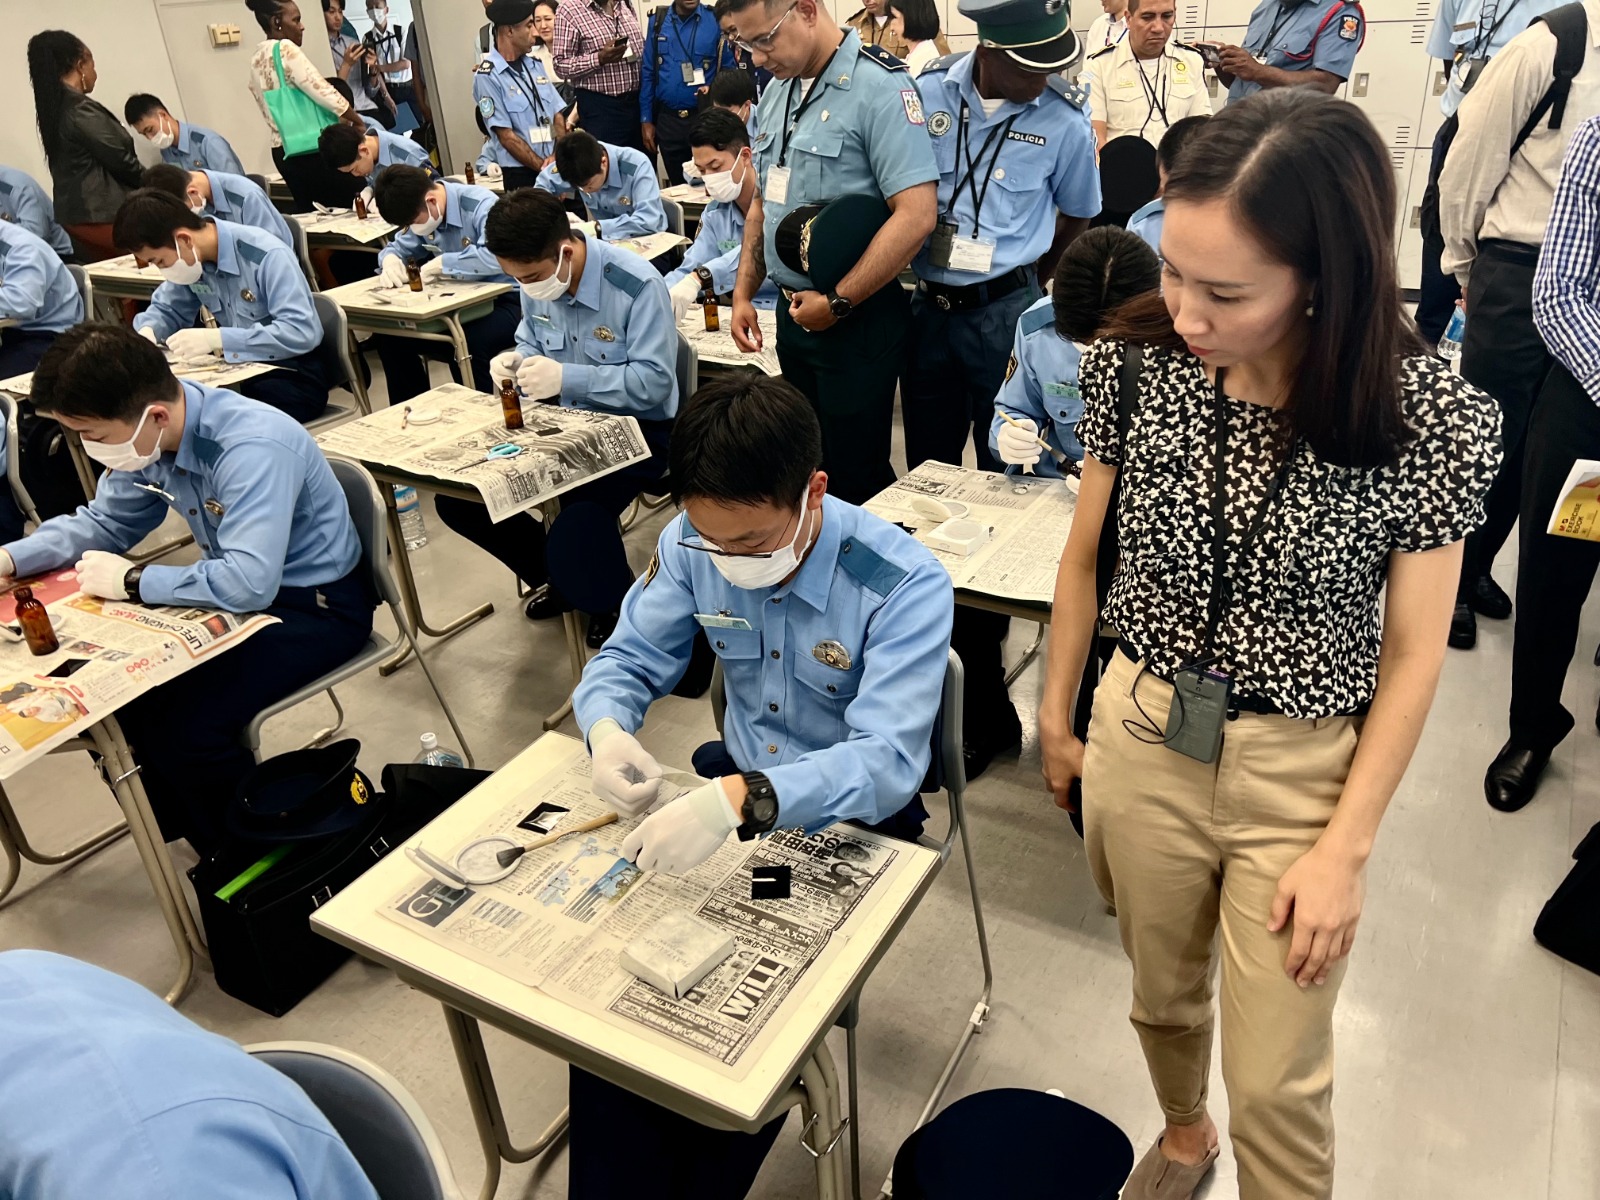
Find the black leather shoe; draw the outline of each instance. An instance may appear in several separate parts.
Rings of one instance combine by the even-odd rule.
[[[1505,620],[1511,616],[1513,609],[1512,599],[1496,583],[1490,576],[1484,575],[1475,582],[1469,597],[1470,605],[1476,613],[1492,620]]]
[[[571,606],[561,595],[547,584],[535,589],[525,607],[525,615],[529,620],[542,621],[561,616],[571,610]]]
[[[1465,601],[1458,601],[1455,606],[1447,641],[1450,648],[1467,650],[1475,647],[1477,636],[1476,618],[1471,604]]]
[[[1498,811],[1513,812],[1520,810],[1533,799],[1542,773],[1550,759],[1552,751],[1518,744],[1513,740],[1506,743],[1491,764],[1485,778],[1485,792],[1488,803]]]
[[[601,614],[590,614],[589,625],[585,640],[587,646],[592,649],[601,649],[616,627],[620,614],[616,612]]]
[[[987,723],[986,727],[969,731],[963,743],[963,757],[967,781],[977,779],[998,754],[1020,748],[1022,736],[1021,724],[1014,707],[1007,702],[1005,711]]]

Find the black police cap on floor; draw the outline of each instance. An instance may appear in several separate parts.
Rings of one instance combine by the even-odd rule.
[[[370,816],[383,799],[375,794],[367,777],[355,767],[361,744],[356,739],[345,739],[326,746],[285,752],[255,766],[240,784],[225,813],[223,822],[230,833],[247,841],[278,842],[317,838],[352,828]]]
[[[893,1173],[895,1200],[970,1200],[974,1197],[1048,1197],[1052,1200],[1115,1200],[1134,1165],[1133,1147],[1124,1132],[1106,1117],[1072,1101],[1043,1092],[1024,1089],[994,1089],[961,1098],[908,1138],[895,1157]]]
[[[535,0],[493,0],[486,8],[486,15],[491,24],[498,26],[507,26],[519,24],[533,16],[535,11]]]
[[[1112,139],[1105,144],[1100,153],[1101,184],[1104,211],[1117,213],[1131,213],[1155,198],[1159,188],[1159,172],[1156,148],[1145,137],[1129,134]]]
[[[835,288],[856,264],[891,214],[882,198],[863,194],[845,195],[825,204],[802,205],[793,210],[782,219],[775,235],[775,245],[778,257],[788,267],[809,277],[817,290],[825,292]]]

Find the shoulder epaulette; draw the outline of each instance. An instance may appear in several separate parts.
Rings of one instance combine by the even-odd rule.
[[[1075,107],[1083,110],[1088,105],[1090,92],[1086,84],[1069,81],[1059,75],[1053,74],[1048,77],[1047,90],[1053,91]]]
[[[239,237],[236,241],[236,248],[240,257],[258,265],[265,261],[268,251]]]
[[[892,54],[881,46],[862,43],[860,50],[862,55],[873,60],[886,69],[892,71],[905,71],[906,67],[903,61]]]
[[[233,209],[238,210],[246,202],[247,198],[246,194],[236,192],[224,187],[223,192],[224,196],[229,202]]]
[[[619,156],[618,161],[618,166],[619,174],[626,176],[631,176],[637,173],[638,165],[630,159]]]
[[[479,64],[474,70],[475,74],[492,74],[493,68],[493,62],[486,60]]]
[[[847,538],[840,547],[839,564],[842,569],[864,587],[882,596],[888,596],[908,574],[907,570],[892,563],[854,538]]]
[[[1019,327],[1024,336],[1029,335],[1054,325],[1054,314],[1052,306],[1043,306],[1036,309],[1031,308],[1023,313],[1019,321]]]
[[[632,299],[637,299],[647,282],[644,278],[634,275],[615,262],[607,262],[603,272],[604,279],[624,292]]]
[[[937,58],[926,65],[923,69],[923,74],[935,71],[947,71],[963,58],[966,52],[957,52]]]
[[[1120,42],[1105,47],[1092,53],[1087,56],[1088,60],[1093,60],[1111,53],[1115,51],[1119,46]]]

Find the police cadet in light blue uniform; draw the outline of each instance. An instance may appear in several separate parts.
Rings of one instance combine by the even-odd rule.
[[[198,359],[214,353],[229,363],[271,363],[274,369],[238,384],[238,392],[281,409],[302,422],[312,420],[326,408],[329,384],[318,353],[324,333],[306,278],[295,255],[274,236],[226,221],[205,221],[169,193],[146,188],[132,194],[119,210],[112,233],[118,248],[157,266],[166,280],[154,293],[148,309],[135,318],[133,328],[153,343],[164,343],[180,359]],[[215,318],[218,328],[195,328],[202,306]]]
[[[643,154],[633,148],[600,142],[581,129],[558,140],[552,161],[538,174],[537,187],[561,197],[579,196],[598,225],[602,239],[612,240],[663,232],[668,228],[655,167]]]
[[[503,171],[506,191],[531,186],[552,155],[555,140],[565,131],[565,104],[546,71],[543,61],[531,52],[535,40],[533,0],[495,0],[486,8],[495,34],[495,46],[474,72],[473,93],[478,112],[489,133],[491,154]]]
[[[1159,255],[1165,208],[1164,191],[1173,166],[1184,144],[1203,127],[1209,115],[1192,115],[1173,122],[1163,134],[1157,148],[1158,188],[1157,196],[1136,210],[1128,219],[1126,229],[1139,237]]]
[[[663,768],[636,738],[650,706],[672,689],[700,638],[709,639],[722,667],[727,706],[720,741],[702,746],[692,759],[696,773],[712,781],[658,808],[625,837],[620,851],[641,869],[683,874],[712,856],[733,833],[745,841],[783,827],[813,833],[842,820],[870,824],[889,837],[915,838],[927,815],[917,794],[926,773],[947,661],[953,602],[949,575],[928,550],[896,526],[827,494],[818,423],[806,399],[783,380],[745,376],[706,385],[687,403],[672,441],[670,475],[684,514],[666,524],[649,567],[628,592],[616,633],[588,664],[572,699],[592,755],[594,792],[628,819],[657,801]],[[658,1194],[726,1200],[744,1196],[785,1120],[781,1116],[754,1135],[710,1130],[575,1069],[572,1073],[568,1194],[606,1200],[670,1179]],[[819,838],[818,857],[832,858]]]
[[[1312,86],[1332,94],[1350,75],[1354,58],[1364,38],[1365,16],[1356,0],[1262,0],[1252,13],[1242,48],[1223,44],[1218,77],[1229,88],[1228,101],[1239,100],[1265,87]]]
[[[989,432],[989,446],[996,458],[1002,458],[997,439],[1009,428],[1001,412],[1017,420],[1032,421],[1037,431],[1071,462],[1081,462],[1084,452],[1074,433],[1084,407],[1077,380],[1079,364],[1085,345],[1062,337],[1056,330],[1052,297],[1045,295],[1025,310],[1018,321],[1011,360],[1006,377],[994,402],[995,413]],[[1034,443],[1026,447],[1034,474],[1050,479],[1063,476],[1056,459]],[[1007,464],[1008,474],[1020,469]]]
[[[33,405],[81,435],[86,453],[107,468],[94,498],[74,514],[46,521],[32,536],[6,545],[0,572],[25,577],[77,564],[83,591],[105,599],[220,609],[227,613],[266,612],[281,619],[225,655],[208,661],[117,711],[143,770],[141,775],[167,839],[186,836],[203,852],[215,839],[220,811],[253,761],[238,739],[245,725],[258,711],[346,661],[367,644],[374,602],[365,573],[357,569],[361,549],[342,491],[312,436],[281,412],[237,394],[174,378],[158,348],[124,327],[90,323],[63,334],[41,362],[33,380]],[[177,513],[189,527],[201,557],[195,564],[137,566],[123,557],[171,513]]]
[[[756,194],[756,174],[745,127],[735,113],[724,109],[708,109],[691,124],[689,137],[696,166],[711,197],[700,218],[697,233],[680,266],[664,278],[673,299],[674,315],[679,319],[698,298],[727,296],[733,289],[742,252],[747,211]],[[757,308],[773,309],[778,299],[777,289],[768,279],[754,298]]]
[[[243,165],[231,146],[223,136],[212,130],[185,122],[178,121],[175,143],[161,151],[163,161],[190,169],[212,169],[237,175],[245,174]]]
[[[272,234],[293,251],[295,244],[287,219],[276,207],[261,188],[247,177],[219,171],[187,170],[164,163],[146,170],[142,181],[144,186],[160,189],[178,197],[197,215],[224,220]]]
[[[689,127],[708,88],[719,69],[719,51],[723,45],[717,20],[710,6],[698,0],[675,0],[652,9],[647,19],[640,73],[639,98],[644,146],[652,160],[658,147],[669,184],[684,184],[683,164],[690,156]]]
[[[0,329],[0,381],[32,370],[58,335],[85,318],[82,295],[74,279],[51,246],[20,225],[0,222],[0,316],[17,324]]]
[[[484,223],[499,198],[487,189],[436,179],[418,167],[394,166],[379,175],[375,196],[379,215],[401,230],[379,256],[380,274],[390,287],[404,287],[408,281],[407,263],[418,263],[426,283],[441,276],[490,282],[511,282],[485,244]],[[374,335],[372,342],[384,366],[390,404],[401,402],[427,391],[430,386],[426,360],[449,362],[453,374],[460,374],[450,344],[389,335]],[[483,392],[492,390],[489,361],[511,343],[521,314],[516,291],[497,295],[489,312],[462,325],[473,364],[472,386]]]
[[[0,221],[19,225],[47,242],[64,261],[75,261],[70,238],[55,219],[53,204],[49,196],[37,182],[24,172],[7,166],[0,166]]]

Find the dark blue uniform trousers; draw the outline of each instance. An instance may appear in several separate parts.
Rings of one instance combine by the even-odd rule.
[[[277,408],[303,424],[314,420],[326,411],[329,395],[329,385],[327,374],[317,353],[313,352],[275,364],[273,370],[240,383],[234,388],[238,393]]]

